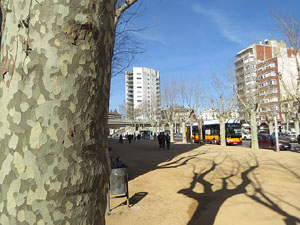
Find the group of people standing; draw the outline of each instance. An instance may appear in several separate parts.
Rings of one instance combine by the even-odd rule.
[[[136,135],[137,134],[132,135],[134,134],[126,134],[126,138],[127,138],[129,143],[131,143],[132,140],[135,140],[136,142],[140,142],[141,136],[140,134]],[[119,143],[123,143],[123,138],[121,133],[119,136]]]
[[[158,136],[157,137],[159,145],[160,150],[166,149],[165,148],[165,144],[166,146],[168,151],[170,148],[170,137],[168,133],[166,135],[164,132],[160,132]]]

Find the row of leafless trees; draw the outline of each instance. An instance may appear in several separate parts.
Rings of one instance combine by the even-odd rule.
[[[258,148],[257,132],[258,134],[257,118],[261,110],[261,106],[265,99],[259,95],[258,91],[247,94],[247,98],[241,98],[236,88],[235,73],[231,66],[227,74],[221,79],[215,75],[211,75],[210,84],[195,82],[182,78],[173,79],[166,82],[162,92],[162,101],[165,112],[170,111],[167,115],[172,115],[173,108],[179,106],[184,107],[192,112],[193,117],[198,121],[198,126],[200,129],[203,121],[202,114],[205,106],[208,106],[214,110],[220,122],[220,131],[221,145],[225,145],[225,121],[230,118],[232,114],[237,108],[237,101],[243,111],[243,119],[251,125],[252,140],[251,144],[252,148]],[[277,25],[276,30],[281,37],[293,51],[297,73],[293,72],[288,68],[290,65],[286,63],[282,65],[285,76],[289,78],[284,80],[282,74],[279,73],[280,86],[287,94],[281,97],[280,102],[281,112],[287,126],[291,121],[295,124],[296,136],[300,133],[299,129],[300,95],[300,67],[299,63],[300,27],[300,23],[292,17],[285,17],[278,14],[273,15]],[[274,115],[271,111],[266,117],[270,130],[273,130],[273,123]],[[173,123],[171,116],[167,116],[168,125]],[[294,81],[293,85],[287,81]],[[173,120],[178,120],[175,116]]]
[[[164,122],[157,113],[154,107],[147,110],[142,106],[132,112],[134,117],[138,117],[143,116],[150,119],[153,126],[158,126],[163,122],[172,129],[175,123],[181,123],[183,128],[185,123],[190,122],[186,115],[190,114],[193,119],[197,121],[201,137],[201,129],[203,121],[202,114],[205,106],[214,110],[220,122],[220,127],[221,145],[225,145],[225,121],[231,117],[233,111],[237,110],[237,102],[239,102],[239,106],[243,108],[243,119],[251,125],[252,141],[252,148],[258,148],[257,133],[257,118],[261,110],[261,106],[265,98],[260,97],[258,91],[249,93],[245,99],[240,97],[236,88],[236,78],[233,66],[230,66],[227,74],[221,78],[211,73],[209,83],[199,82],[181,77],[173,78],[164,82],[162,93],[162,101]],[[300,115],[299,117],[300,107],[300,67],[299,62],[300,32],[300,23],[292,17],[287,17],[277,14],[272,14],[273,18],[276,23],[275,29],[277,33],[294,51],[297,73],[287,74],[295,80],[296,84],[291,87],[282,76],[282,74],[279,74],[280,83],[287,94],[284,98],[280,99],[280,106],[282,115],[286,123],[288,130],[288,124],[292,121],[294,122],[297,136],[300,132],[299,127]],[[270,111],[266,118],[270,130],[273,130],[273,121],[274,115]],[[183,107],[188,113],[176,113],[179,107]]]

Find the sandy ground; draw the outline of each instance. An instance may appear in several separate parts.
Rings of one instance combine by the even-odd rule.
[[[125,140],[123,144],[119,144],[116,140],[109,140],[114,155],[120,155],[123,161],[128,164],[130,207],[126,207],[126,197],[112,198],[110,202],[112,211],[106,214],[106,225],[113,225],[210,225],[214,224],[223,225],[293,225],[300,224],[300,153],[288,152],[277,153],[271,150],[253,150],[243,147],[231,146],[223,147],[215,145],[205,145],[200,147],[196,144],[173,144],[170,150],[159,151],[157,141],[145,140],[140,143],[129,143]]]

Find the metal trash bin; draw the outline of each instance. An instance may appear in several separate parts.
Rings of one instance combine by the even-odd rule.
[[[110,194],[113,195],[117,195],[127,193],[126,176],[127,176],[126,169],[127,168],[114,168],[116,169],[112,169],[110,177]]]
[[[125,194],[125,196],[123,196],[127,198],[127,205],[129,208],[129,203],[128,184],[128,175],[126,171],[126,168],[115,168],[111,170],[110,180],[109,181],[108,200],[108,212],[110,212],[110,201],[111,195],[118,195]]]

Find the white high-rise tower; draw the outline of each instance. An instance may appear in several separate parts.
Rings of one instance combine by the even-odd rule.
[[[126,111],[126,115],[127,119],[149,119],[148,116],[155,114],[160,114],[161,108],[160,85],[160,75],[159,71],[143,67],[134,67],[132,72],[125,71],[125,81]]]

